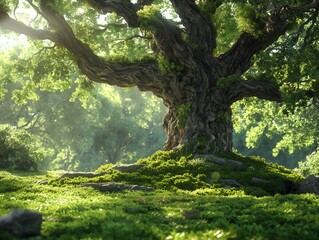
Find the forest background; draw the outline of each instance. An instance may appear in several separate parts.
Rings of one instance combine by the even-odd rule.
[[[40,169],[45,170],[54,170],[91,171],[106,163],[131,163],[139,158],[147,156],[161,148],[166,138],[161,126],[166,109],[159,99],[147,92],[140,93],[137,89],[124,89],[93,83],[79,73],[66,51],[46,42],[29,41],[26,37],[4,31],[0,49],[2,58],[0,87],[0,119],[2,139],[10,139],[23,149],[23,144]],[[232,104],[234,131],[234,150],[245,155],[260,155],[269,161],[276,162],[290,168],[299,167],[306,175],[318,172],[318,103],[304,100],[300,101],[292,99],[293,106],[250,98]],[[137,59],[145,53],[145,48],[150,42],[140,36],[138,30],[126,28],[119,30],[115,27],[102,28],[104,23],[109,22],[118,27],[123,21],[114,14],[109,14],[91,24],[95,15],[89,11],[88,19],[82,19],[83,24],[100,27],[89,29],[91,34],[103,32],[103,38],[105,50],[109,54],[108,58],[117,61],[122,58],[126,60]],[[309,58],[309,65],[303,66],[303,72],[291,72],[287,66],[296,66],[301,58],[315,56],[313,52],[302,51],[297,47],[287,49],[289,57],[284,60],[278,56],[278,74],[286,75],[291,79],[299,79],[304,73],[316,75],[315,59]],[[221,38],[218,51],[223,50],[236,32],[221,30],[241,27],[244,16],[238,15],[219,26]],[[231,5],[225,5],[215,14],[217,18],[225,19],[230,12]],[[16,16],[32,19],[32,12],[20,12],[16,10]],[[167,7],[168,17],[177,18],[176,14]],[[257,62],[255,67],[263,70],[265,62]],[[74,26],[76,32],[81,35],[81,26]],[[91,48],[100,48],[98,40],[96,45]],[[165,69],[165,62],[160,66]],[[19,151],[14,158],[18,159]],[[268,51],[274,51],[275,46]],[[29,75],[25,74],[29,68]],[[266,51],[265,56],[270,53]]]
[[[162,149],[165,138],[165,134],[162,128],[162,120],[166,110],[160,99],[147,92],[140,93],[136,88],[120,88],[88,82],[74,71],[71,79],[67,81],[47,82],[39,89],[36,83],[29,81],[25,84],[25,79],[19,75],[17,62],[24,65],[20,57],[32,52],[32,44],[12,34],[9,38],[2,38],[2,46],[10,46],[9,52],[7,47],[2,47],[1,52],[2,58],[6,64],[1,65],[1,74],[10,80],[5,85],[1,93],[0,111],[1,135],[11,135],[13,139],[28,147],[30,151],[36,152],[37,167],[42,170],[91,171],[104,164],[111,163],[132,163],[140,158],[148,156],[158,150]],[[317,110],[311,103],[295,109],[293,114],[286,114],[284,107],[277,103],[260,100],[256,98],[251,98],[240,101],[233,106],[234,120],[234,150],[244,155],[251,156],[259,155],[272,162],[276,162],[289,168],[295,168],[299,166],[299,170],[306,175],[317,172],[319,166],[316,140],[318,129]],[[54,56],[58,62],[58,56]]]

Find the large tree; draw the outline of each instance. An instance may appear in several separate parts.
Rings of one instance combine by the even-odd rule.
[[[35,1],[27,0],[22,4],[15,0],[10,4],[1,4],[0,15],[0,28],[26,35],[33,39],[53,42],[57,50],[66,49],[71,55],[81,72],[94,82],[104,83],[121,87],[137,87],[142,91],[150,91],[163,100],[168,109],[163,125],[168,137],[164,149],[172,149],[179,146],[185,146],[188,152],[220,152],[232,150],[232,127],[231,104],[246,97],[254,97],[279,102],[283,100],[282,94],[289,86],[290,78],[268,70],[258,71],[253,62],[265,56],[271,63],[271,56],[278,52],[287,52],[282,58],[289,58],[289,51],[284,51],[287,47],[296,48],[290,43],[303,37],[303,48],[317,43],[314,34],[318,32],[316,21],[318,15],[319,1],[261,1],[201,0],[172,0],[168,1],[150,0],[97,0],[77,1],[41,0]],[[137,34],[130,37],[148,40],[149,53],[150,57],[130,61],[106,58],[111,52],[103,42],[103,37],[96,35],[97,31],[102,34],[106,29],[116,27],[124,29],[135,29]],[[21,5],[25,7],[29,4],[36,11],[37,16],[26,24],[22,20],[14,14]],[[93,32],[86,23],[91,22],[99,24],[101,17],[113,12],[120,18]],[[309,87],[300,87],[295,91],[300,98],[315,97],[315,92]],[[280,43],[270,51],[264,52],[275,43]],[[312,77],[301,81],[315,82]],[[172,8],[170,15],[162,10]],[[232,20],[236,19],[234,28]]]

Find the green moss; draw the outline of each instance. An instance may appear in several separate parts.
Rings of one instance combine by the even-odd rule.
[[[183,66],[176,62],[170,60],[161,54],[157,56],[157,59],[158,65],[162,73],[166,74],[174,72],[174,73],[181,74],[184,68]]]
[[[157,4],[154,4],[150,5],[145,5],[141,10],[137,11],[137,16],[138,14],[140,26],[144,29],[149,30],[153,30],[152,27],[152,25],[158,21],[161,17],[161,6]]]
[[[187,103],[188,104],[182,104],[176,107],[178,115],[177,116],[177,123],[180,129],[181,128],[185,128],[187,120],[191,110],[191,105]]]
[[[234,192],[244,191],[248,194],[256,196],[262,196],[273,195],[277,193],[285,194],[289,192],[292,184],[302,179],[302,177],[294,172],[276,164],[268,163],[263,159],[259,157],[254,157],[248,158],[234,153],[222,154],[221,157],[234,160],[241,161],[244,165],[243,169],[239,170],[230,165],[221,165],[210,162],[203,159],[193,159],[193,155],[183,156],[183,149],[176,151],[159,151],[147,158],[138,160],[137,163],[147,165],[135,172],[124,173],[110,168],[114,165],[110,164],[100,167],[96,172],[107,172],[106,175],[88,179],[82,178],[66,179],[68,178],[60,179],[50,182],[52,186],[77,185],[84,182],[117,182],[141,185],[171,191],[183,190],[194,191],[200,189],[215,189],[217,192],[224,188],[224,184],[219,182],[220,179],[232,179],[244,186],[243,189],[233,189]],[[256,183],[252,182],[252,178],[258,178],[264,180]],[[213,180],[213,184],[207,184]]]
[[[10,9],[9,10],[8,2],[3,0],[0,2],[0,14],[3,13],[8,13]]]
[[[199,0],[198,6],[202,11],[203,12],[209,16],[210,15],[214,14],[219,6],[224,2],[220,0],[215,1],[211,1],[201,0],[200,2]]]
[[[41,230],[41,235],[33,239],[160,239],[274,239],[302,239],[317,240],[319,224],[319,198],[315,194],[287,195],[280,195],[261,197],[248,196],[245,192],[258,196],[262,196],[268,194],[258,188],[252,187],[239,190],[235,189],[213,188],[204,188],[193,190],[177,190],[173,192],[161,190],[147,193],[141,192],[102,193],[91,188],[81,188],[77,185],[57,186],[35,184],[39,179],[53,180],[61,173],[27,173],[0,171],[0,179],[7,182],[12,181],[12,185],[19,184],[15,191],[1,192],[0,197],[0,216],[4,216],[16,208],[24,208],[42,213],[44,219]],[[191,174],[183,174],[175,178],[177,184],[185,188],[192,188],[193,183],[189,183],[186,179],[201,180],[205,177]],[[154,161],[162,155],[166,161],[177,154],[172,152],[160,152],[144,161]],[[20,239],[0,230],[0,239]],[[200,166],[207,163],[201,159],[189,160],[191,165]],[[182,213],[195,209],[197,216],[190,218],[184,217]],[[185,160],[180,164],[185,166]],[[174,175],[168,173],[169,178]],[[258,164],[264,164],[258,160]],[[247,158],[248,162],[253,160]]]
[[[241,80],[242,82],[242,77],[237,75],[231,75],[226,77],[218,79],[217,87],[221,89],[224,89],[240,82]]]
[[[258,9],[254,6],[250,4],[243,4],[238,6],[238,8],[236,12],[236,20],[238,27],[241,32],[246,32],[252,34],[255,38],[261,37],[263,33],[261,29],[263,29],[263,24],[258,15],[259,15]]]
[[[227,178],[235,179],[242,184],[246,186],[251,185],[251,178],[255,177],[271,182],[269,183],[258,183],[258,187],[271,194],[281,193],[284,194],[290,191],[290,186],[294,183],[304,179],[302,176],[280,165],[266,162],[264,158],[258,157],[245,157],[235,153],[224,153],[219,156],[226,158],[240,161],[244,163],[245,167],[244,171],[237,171],[239,172],[232,171],[226,172]]]

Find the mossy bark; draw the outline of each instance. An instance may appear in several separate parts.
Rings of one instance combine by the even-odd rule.
[[[177,88],[171,92],[177,93],[175,92],[187,93],[178,95],[174,94],[168,97],[165,102],[169,109],[164,119],[164,123],[163,125],[168,137],[164,148],[167,150],[182,147],[186,150],[186,153],[209,153],[228,152],[232,150],[232,130],[233,130],[230,104],[224,101],[223,91],[219,91],[216,87],[212,92],[211,88],[203,88],[202,85],[199,87],[192,87],[188,86],[181,90]],[[178,86],[181,87],[180,83]]]

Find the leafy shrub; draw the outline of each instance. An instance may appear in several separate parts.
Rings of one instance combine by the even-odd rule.
[[[295,169],[296,172],[306,177],[312,174],[314,174],[318,175],[319,173],[319,152],[318,150],[307,156],[306,161],[298,163],[298,168]]]
[[[19,130],[9,125],[0,125],[0,169],[30,170],[31,169],[36,170],[38,163],[43,156],[43,153],[37,151],[33,143],[32,142],[32,138],[30,134],[23,130]]]

